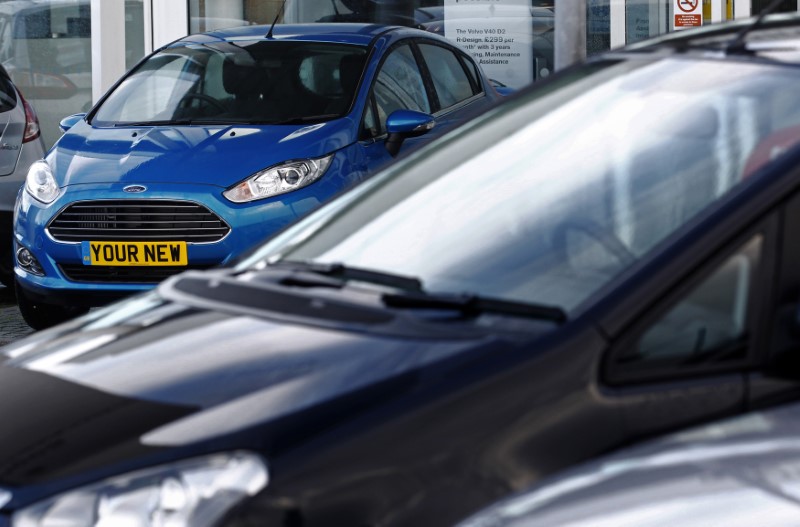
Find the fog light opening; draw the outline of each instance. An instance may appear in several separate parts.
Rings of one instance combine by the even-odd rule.
[[[32,253],[26,248],[20,248],[16,254],[16,259],[19,266],[24,270],[32,274],[40,276],[44,276],[44,272],[42,267]]]

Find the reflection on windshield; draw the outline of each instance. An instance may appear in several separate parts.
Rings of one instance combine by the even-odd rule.
[[[259,254],[345,264],[419,277],[428,291],[461,293],[467,291],[487,296],[555,305],[570,311],[743,180],[745,169],[773,132],[800,124],[796,72],[760,65],[663,60],[655,63],[622,63],[543,96],[531,92],[532,101],[478,127],[459,141],[436,146],[438,156],[420,156],[420,161],[407,163],[401,177],[387,177],[358,202],[349,202],[314,232],[309,232],[324,212],[297,227],[293,232],[304,233],[302,242],[283,237],[265,246]],[[452,167],[468,151],[478,153]]]
[[[318,122],[342,116],[350,109],[365,62],[366,50],[360,46],[312,42],[250,41],[246,42],[197,45],[167,49],[147,60],[114,91],[98,110],[93,120],[94,125],[145,125],[231,123],[253,123],[288,124]]]

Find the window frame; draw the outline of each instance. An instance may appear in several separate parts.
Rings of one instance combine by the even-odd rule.
[[[475,97],[483,94],[483,90],[478,86],[478,81],[473,76],[478,74],[476,68],[474,74],[470,72],[469,68],[465,65],[465,60],[469,60],[461,50],[456,49],[437,41],[424,39],[420,38],[415,41],[415,47],[419,55],[418,59],[424,66],[427,76],[430,80],[430,89],[437,104],[437,109],[434,115],[448,112],[452,109],[461,107],[465,102],[474,100]],[[455,58],[468,81],[472,92],[470,96],[446,107],[442,107],[438,92],[436,90],[432,74],[420,45],[424,45],[441,48],[451,53]]]
[[[376,119],[378,115],[374,93],[375,85],[387,59],[401,46],[409,46],[417,67],[422,78],[429,106],[434,109],[434,102],[432,99],[429,85],[433,82],[426,78],[428,71],[421,66],[419,52],[414,44],[414,38],[403,38],[394,43],[387,48],[380,60],[371,79],[367,93],[367,101],[361,115],[359,122],[359,129],[358,136],[360,141],[376,141],[388,136],[387,131],[381,131],[382,126],[376,136],[369,133],[365,125],[365,120],[368,106],[371,106]]]
[[[380,60],[371,79],[367,93],[367,100],[359,121],[358,141],[375,141],[385,138],[388,134],[384,132],[373,136],[365,125],[365,121],[367,110],[371,105],[374,115],[378,115],[374,98],[374,86],[387,58],[399,47],[403,45],[409,45],[421,75],[431,109],[431,115],[436,118],[462,108],[485,96],[485,92],[479,78],[475,79],[474,75],[480,75],[480,71],[475,62],[463,51],[438,40],[421,37],[408,37],[399,40],[387,48]],[[438,98],[428,66],[418,46],[420,42],[441,47],[454,53],[471,84],[473,89],[472,96],[446,108],[442,109]],[[468,63],[472,65],[474,73],[470,72]],[[363,80],[362,76],[359,86]]]
[[[777,251],[780,229],[779,212],[774,211],[726,243],[709,258],[695,267],[693,271],[675,280],[667,295],[653,303],[634,320],[611,344],[604,356],[600,368],[600,381],[602,385],[615,387],[684,380],[727,373],[752,370],[762,364],[764,352],[767,345],[769,324],[766,316],[769,312],[778,262]],[[745,322],[746,331],[742,345],[745,349],[742,357],[718,362],[700,362],[696,364],[680,364],[681,359],[663,360],[646,367],[628,368],[616,361],[637,347],[641,339],[649,330],[715,272],[730,258],[758,235],[762,236],[758,266],[749,285],[747,312]]]

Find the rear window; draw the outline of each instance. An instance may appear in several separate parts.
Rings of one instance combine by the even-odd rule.
[[[16,93],[10,80],[4,75],[0,74],[0,113],[8,111],[16,107],[17,101]]]

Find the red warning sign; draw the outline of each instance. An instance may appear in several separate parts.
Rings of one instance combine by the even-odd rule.
[[[703,8],[701,0],[673,0],[673,5],[674,19],[673,30],[679,30],[694,27],[698,27],[703,25]]]
[[[697,27],[702,26],[702,15],[686,14],[682,15],[676,14],[675,17],[675,25],[674,23],[676,29],[680,28]]]

